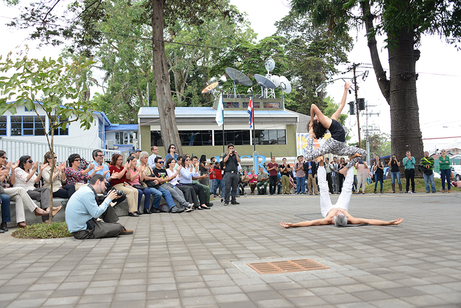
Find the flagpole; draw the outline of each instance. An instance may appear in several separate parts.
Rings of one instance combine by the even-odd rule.
[[[255,106],[255,102],[254,91],[252,91],[252,96],[253,104],[252,113],[253,129],[253,138],[254,152],[256,152],[256,148],[255,135],[255,120],[254,116]]]
[[[225,150],[225,139],[224,122],[224,103],[223,101],[222,115],[223,123],[222,128],[223,144],[223,150],[222,152],[224,156]],[[223,91],[221,88],[221,100],[223,97]]]

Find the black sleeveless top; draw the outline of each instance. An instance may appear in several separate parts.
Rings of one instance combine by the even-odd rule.
[[[337,121],[333,119],[330,127],[329,130],[333,139],[334,139],[341,142],[345,142],[345,131],[342,125]]]

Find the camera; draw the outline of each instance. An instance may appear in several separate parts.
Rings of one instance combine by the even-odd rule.
[[[123,191],[121,190],[112,189],[114,190],[111,190],[115,192],[117,196],[122,196],[123,195]]]

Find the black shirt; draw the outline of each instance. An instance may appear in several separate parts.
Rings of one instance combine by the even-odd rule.
[[[285,165],[281,165],[280,168],[281,176],[289,176],[290,172],[290,166],[288,163],[285,167]],[[287,171],[281,171],[285,169],[286,166],[288,168]]]
[[[229,155],[227,155],[228,157],[227,161],[225,162],[226,168],[225,167],[225,172],[230,172],[232,171],[237,172],[238,170],[238,164],[237,159],[235,154],[231,156]]]
[[[167,173],[165,169],[159,169],[155,168],[153,169],[153,173],[156,177],[160,178],[164,178],[168,177]],[[157,188],[161,185],[159,184],[158,184],[154,187]]]
[[[345,142],[345,131],[342,125],[337,121],[333,119],[330,127],[329,130],[333,139],[334,139],[341,142]]]

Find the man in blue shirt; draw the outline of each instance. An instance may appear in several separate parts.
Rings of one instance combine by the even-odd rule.
[[[106,188],[106,180],[101,174],[96,174],[91,178],[88,186],[83,186],[75,193],[71,197],[67,203],[65,217],[68,228],[76,239],[90,239],[110,237],[114,237],[120,235],[132,234],[133,230],[128,230],[117,222],[119,219],[112,207],[109,206],[111,201],[117,198],[117,192],[112,190],[99,207],[96,200],[97,194],[103,193]],[[104,222],[98,221],[99,216]]]

